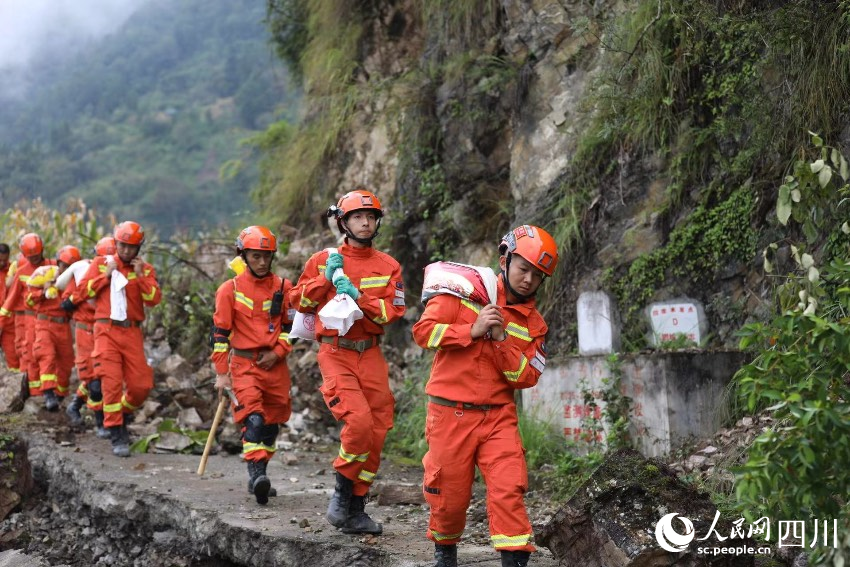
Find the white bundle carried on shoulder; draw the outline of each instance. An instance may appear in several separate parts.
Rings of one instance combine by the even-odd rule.
[[[88,268],[91,261],[88,259],[82,259],[73,263],[57,278],[56,283],[57,288],[64,291],[72,277],[75,281],[75,283],[79,284]]]
[[[112,272],[110,284],[110,318],[117,321],[125,321],[127,318],[127,310],[126,287],[128,283],[127,277],[116,269]],[[107,267],[116,266],[116,261],[114,255],[108,255],[106,258]]]
[[[421,301],[424,304],[435,295],[448,294],[482,305],[495,304],[497,300],[497,277],[491,268],[475,266],[451,262],[440,261],[430,264],[425,268]]]

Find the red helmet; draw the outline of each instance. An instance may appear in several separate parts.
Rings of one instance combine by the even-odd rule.
[[[43,242],[40,236],[34,233],[27,233],[21,238],[19,246],[22,254],[27,257],[38,255],[43,253]]]
[[[136,246],[141,246],[143,243],[145,238],[145,234],[140,224],[133,221],[125,221],[115,226],[113,234],[115,241]]]
[[[115,239],[111,236],[102,237],[96,244],[94,250],[96,256],[103,256],[112,254],[116,254],[117,248]]]
[[[548,276],[553,275],[558,259],[557,246],[552,236],[544,230],[538,227],[530,225],[522,225],[512,230],[503,237],[499,246],[500,255],[511,254],[516,254],[522,257]]]
[[[376,195],[371,192],[364,189],[358,189],[345,194],[341,197],[336,205],[332,205],[328,210],[327,216],[339,219],[344,219],[348,214],[358,210],[370,210],[374,212],[378,218],[383,217],[383,212],[380,201]]]
[[[245,250],[261,250],[275,252],[277,251],[277,243],[275,235],[266,227],[254,225],[247,227],[241,231],[236,241],[237,250],[241,253]]]
[[[77,247],[69,245],[65,245],[59,250],[57,254],[57,260],[69,265],[80,260],[81,256],[79,249]]]

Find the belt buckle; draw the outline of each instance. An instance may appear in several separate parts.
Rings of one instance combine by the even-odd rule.
[[[354,350],[361,354],[366,350],[367,346],[367,341],[365,340],[361,340],[363,341],[354,341],[354,345],[355,349]]]

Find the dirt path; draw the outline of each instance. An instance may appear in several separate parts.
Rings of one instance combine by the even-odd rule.
[[[433,564],[433,544],[424,537],[428,514],[425,506],[402,504],[380,506],[370,503],[366,510],[385,527],[383,536],[349,536],[337,531],[325,521],[324,514],[333,485],[331,448],[298,447],[270,462],[268,473],[279,495],[260,507],[247,492],[245,466],[237,456],[212,455],[203,478],[196,476],[199,456],[172,454],[141,454],[124,460],[111,456],[109,444],[88,432],[68,438],[65,427],[51,427],[42,427],[28,434],[34,478],[43,486],[51,509],[98,532],[121,532],[103,544],[107,550],[90,549],[93,557],[117,546],[131,559],[137,548],[151,541],[173,546],[196,556],[196,562],[187,565],[288,565],[425,567]],[[467,540],[459,546],[459,564],[494,567],[500,566],[498,555],[491,547],[474,542],[487,541],[478,524],[467,526]],[[421,470],[386,463],[376,483],[420,483]],[[551,567],[557,564],[545,548],[532,559],[532,566]],[[123,537],[140,539],[135,546],[115,543]],[[127,565],[145,564],[141,557]]]

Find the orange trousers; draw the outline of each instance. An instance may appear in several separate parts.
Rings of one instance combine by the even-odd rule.
[[[143,335],[141,328],[133,326],[125,328],[107,323],[95,322],[94,335],[93,367],[95,376],[100,379],[103,395],[104,427],[120,427],[124,421],[123,413],[131,413],[143,404],[153,386],[153,370],[147,363],[144,351]]]
[[[35,339],[35,313],[30,311],[22,312],[15,311],[15,333],[16,349],[18,354],[20,365],[20,370],[27,375],[27,378],[30,396],[36,396],[41,395],[41,388],[40,373],[37,361],[33,355],[32,350]]]
[[[278,425],[287,422],[291,415],[291,402],[290,393],[291,379],[285,359],[280,359],[269,371],[256,366],[253,360],[231,353],[230,366],[233,393],[239,403],[238,407],[231,404],[235,423],[244,423],[249,415],[256,414],[262,416],[264,425],[263,429],[246,437],[243,429],[243,458],[247,461],[267,461],[272,458],[276,451],[275,442],[278,432]]]
[[[388,366],[378,346],[367,349],[363,353],[339,347],[331,343],[321,343],[318,358],[318,364],[323,377],[323,383],[320,389],[326,404],[337,421],[343,421],[339,453],[333,464],[337,472],[354,481],[353,495],[362,496],[367,493],[377,473],[387,432],[393,427],[394,399],[388,384]]]
[[[35,340],[32,351],[38,365],[41,390],[54,390],[58,397],[63,397],[67,395],[69,388],[69,381],[74,362],[74,350],[71,330],[68,320],[62,323],[49,319],[35,319]]]
[[[16,326],[13,322],[5,328],[0,336],[0,348],[3,352],[7,367],[11,371],[16,372],[20,371],[20,359],[17,351]]]
[[[83,324],[75,322],[75,328],[74,332],[75,340],[75,354],[74,363],[77,369],[77,373],[80,380],[76,393],[76,395],[82,399],[87,401],[87,406],[93,410],[102,410],[102,400],[96,403],[94,408],[89,398],[88,384],[95,378],[93,367],[92,352],[94,348],[94,339],[93,324],[89,323]]]
[[[536,550],[530,543],[532,531],[523,500],[528,484],[526,463],[514,404],[495,406],[489,410],[465,410],[428,403],[425,437],[430,449],[423,458],[424,474],[423,493],[431,509],[427,537],[437,543],[456,544],[463,534],[474,478],[474,468],[478,466],[487,488],[487,508],[492,545],[498,550],[519,550],[532,552]]]

